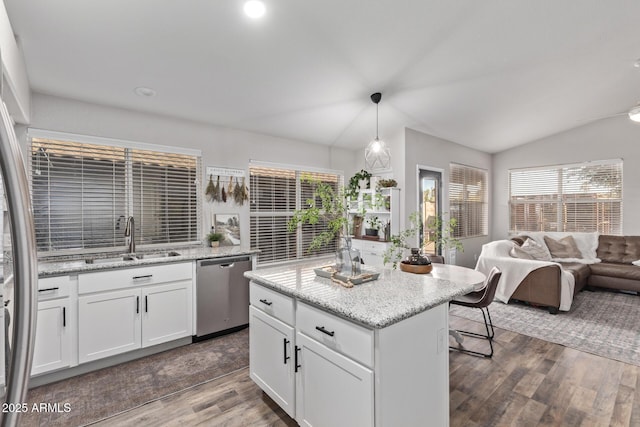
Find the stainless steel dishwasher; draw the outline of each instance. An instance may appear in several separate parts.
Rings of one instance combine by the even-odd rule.
[[[196,281],[197,312],[196,317],[196,340],[200,340],[247,327],[249,320],[249,280],[244,277],[244,272],[252,269],[251,258],[246,256],[201,260],[197,262]]]

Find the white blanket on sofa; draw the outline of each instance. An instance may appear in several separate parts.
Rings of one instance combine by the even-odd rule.
[[[502,272],[498,285],[495,298],[502,302],[507,303],[515,291],[522,280],[531,272],[539,268],[550,265],[559,265],[558,263],[552,262],[515,258],[510,256],[509,252],[516,243],[510,240],[499,240],[483,245],[482,250],[477,262],[476,269],[486,275],[496,265]],[[573,275],[569,272],[561,268],[561,301],[559,309],[563,311],[567,311],[571,308],[575,283]]]

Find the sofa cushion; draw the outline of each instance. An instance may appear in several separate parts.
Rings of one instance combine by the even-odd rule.
[[[541,245],[534,240],[529,238],[524,242],[520,248],[531,256],[533,259],[545,261],[550,261],[551,257],[547,248]]]
[[[575,241],[572,236],[567,236],[558,240],[552,238],[548,236],[544,236],[544,240],[548,248],[552,258],[582,258],[582,254],[578,248]]]
[[[511,257],[522,259],[526,259],[533,260],[534,258],[527,252],[515,244],[514,247],[510,249],[509,253]]]
[[[596,275],[621,278],[633,280],[640,280],[640,268],[636,266],[628,264],[612,263],[606,263],[601,263],[590,265],[591,274]]]
[[[574,294],[581,290],[586,284],[591,271],[589,265],[578,263],[564,263],[560,263],[560,264],[564,270],[571,272],[574,277],[575,281]]]
[[[599,243],[597,251],[597,255],[603,262],[612,263],[616,263],[631,264],[632,262],[640,259],[640,236],[623,236],[601,235],[599,237]]]

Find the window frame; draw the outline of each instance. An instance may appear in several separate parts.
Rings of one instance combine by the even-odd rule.
[[[29,177],[29,186],[30,194],[33,200],[34,189],[33,184],[33,168],[31,150],[34,139],[45,139],[82,144],[90,144],[124,149],[125,153],[124,158],[126,172],[125,183],[125,217],[133,216],[136,221],[136,232],[142,225],[140,219],[135,217],[133,174],[134,162],[131,158],[131,153],[137,150],[157,153],[161,155],[171,154],[195,157],[194,187],[196,224],[195,239],[180,242],[142,243],[136,242],[136,246],[140,249],[151,249],[155,248],[189,246],[202,243],[201,237],[203,232],[202,197],[202,185],[201,181],[202,167],[202,154],[201,150],[125,140],[32,128],[28,128],[27,133],[27,141]],[[38,253],[44,256],[51,256],[80,254],[90,252],[95,253],[121,251],[126,249],[127,245],[119,245],[96,247],[86,247],[83,243],[81,248],[64,249],[54,249],[50,247],[46,250],[38,249]],[[140,233],[136,233],[136,237],[141,237]]]
[[[449,218],[457,218],[457,223],[452,234],[456,239],[463,239],[479,237],[485,237],[489,235],[489,208],[488,195],[489,177],[488,170],[483,168],[453,162],[449,165],[448,188]],[[473,184],[467,181],[467,171],[481,175],[483,188],[477,190],[482,193],[482,200],[470,200],[469,193],[466,189]],[[462,183],[454,182],[454,171],[457,167],[465,170],[465,175]],[[473,212],[480,212],[482,222],[479,227],[469,223]],[[462,195],[460,199],[454,196],[454,184],[462,186],[462,190],[459,191]],[[463,212],[459,215],[454,214],[458,209],[454,209],[454,205],[463,206]],[[476,210],[479,206],[480,210]]]
[[[623,159],[611,159],[607,160],[591,161],[577,163],[561,164],[524,168],[514,168],[508,170],[508,198],[509,234],[514,235],[528,232],[541,231],[566,232],[568,226],[590,225],[589,229],[571,230],[567,232],[599,232],[606,234],[622,235],[623,231],[623,206],[624,202],[623,193]],[[610,177],[614,175],[620,178],[615,184],[608,187],[603,187],[607,190],[599,192],[595,189],[586,189],[582,192],[575,192],[575,186],[567,183],[572,170],[583,168],[591,168],[586,174],[597,172],[597,168],[609,165],[612,169],[601,177]],[[576,220],[581,213],[577,206],[584,206],[593,205],[597,212],[600,208],[608,207],[610,212],[618,211],[617,224],[613,224],[614,229],[603,231],[597,222],[592,224]],[[556,177],[547,181],[539,179],[535,181],[546,190],[539,193],[513,195],[514,189],[514,175],[529,172],[545,173]],[[513,210],[518,206],[522,206],[524,217],[528,206],[535,208],[536,222],[539,226],[535,230],[531,229],[518,228],[514,221],[517,213]],[[543,221],[545,205],[550,209],[555,217],[553,221]],[[618,191],[619,197],[597,197],[598,194],[614,193]],[[569,211],[574,212],[574,221],[569,220]],[[545,224],[556,224],[554,229],[545,227]],[[515,197],[531,197],[528,199],[514,200]],[[525,226],[526,218],[522,217],[521,223]],[[522,186],[521,192],[529,190]],[[611,213],[606,218],[612,218]],[[588,178],[577,177],[584,180]]]
[[[257,234],[259,230],[254,229],[258,222],[258,218],[287,218],[287,224],[294,211],[302,209],[306,204],[306,200],[309,196],[307,189],[303,189],[304,179],[310,175],[320,176],[324,175],[335,176],[337,189],[343,188],[344,182],[344,175],[342,171],[296,165],[274,163],[252,160],[248,167],[251,186],[249,213],[250,240],[252,249],[262,249],[254,246],[254,239],[258,238]],[[268,211],[255,211],[256,198],[260,197],[259,190],[253,181],[252,169],[273,169],[292,174],[295,181],[295,206],[293,210],[284,209]],[[270,260],[263,260],[259,253],[257,257],[257,265],[274,265],[288,263],[316,257],[326,256],[335,253],[336,247],[325,247],[318,251],[310,253],[305,249],[313,238],[315,231],[314,226],[299,224],[295,232],[290,232],[286,229],[282,232],[278,231],[279,238],[291,244],[290,240],[294,239],[295,247],[291,250],[285,249],[286,259],[274,260],[278,257],[279,251],[270,256]],[[267,253],[263,247],[263,253]],[[323,227],[319,223],[318,227]]]

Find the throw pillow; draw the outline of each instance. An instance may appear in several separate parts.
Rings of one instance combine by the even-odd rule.
[[[552,258],[582,258],[582,254],[578,248],[575,241],[572,236],[567,236],[561,239],[556,240],[548,236],[544,236],[544,240],[550,252]]]
[[[509,252],[510,256],[516,258],[523,259],[527,259],[531,260],[534,259],[532,256],[520,247],[518,246],[514,246]]]
[[[547,261],[551,261],[551,257],[549,251],[544,247],[529,237],[523,244],[520,249],[524,251],[530,255],[533,259],[538,260]]]

